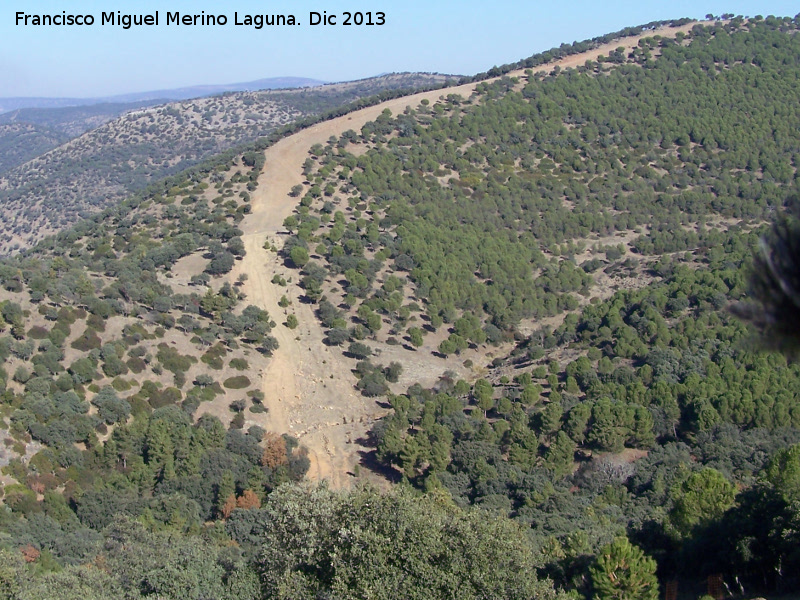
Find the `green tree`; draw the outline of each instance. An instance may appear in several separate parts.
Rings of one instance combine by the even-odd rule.
[[[553,472],[556,477],[562,477],[570,472],[572,468],[576,446],[575,442],[563,431],[559,431],[547,451],[545,458],[545,466]]]
[[[226,506],[226,502],[229,502],[230,498],[235,498],[236,489],[233,472],[226,470],[223,474],[219,484],[218,484],[216,496],[216,511],[218,515],[222,515]]]
[[[541,426],[542,432],[549,435],[559,430],[561,425],[561,420],[563,416],[563,407],[560,399],[554,393],[551,397],[550,401],[545,407],[540,416],[541,418]]]
[[[235,260],[234,255],[227,251],[216,253],[209,262],[206,268],[206,272],[212,275],[221,275],[229,272],[233,267]]]
[[[579,444],[585,440],[586,434],[586,430],[591,414],[591,404],[584,402],[575,406],[569,411],[565,426],[565,430],[574,441]]]
[[[688,476],[672,493],[674,504],[669,514],[669,521],[673,529],[681,536],[688,536],[695,526],[708,524],[720,518],[726,510],[733,505],[736,492],[735,486],[718,471],[707,467]]]
[[[473,394],[477,402],[479,408],[484,412],[485,417],[486,413],[494,407],[493,390],[491,383],[484,379],[478,379],[473,386]]]
[[[790,503],[800,500],[800,443],[789,448],[778,451],[770,460],[767,466],[762,473],[762,477],[777,490],[786,501]]]
[[[618,537],[610,544],[602,548],[590,570],[594,596],[598,600],[657,600],[659,595],[655,561],[643,553],[637,546],[633,545],[624,537]]]
[[[542,389],[541,385],[537,384],[529,384],[525,385],[521,394],[520,400],[525,406],[530,407],[535,405],[539,402]]]
[[[301,246],[297,245],[290,250],[290,258],[295,267],[299,268],[303,268],[309,260],[309,255],[307,250]]]
[[[489,518],[482,512],[465,511],[456,507],[441,492],[423,496],[402,492],[378,493],[368,488],[339,494],[322,487],[308,489],[282,487],[271,494],[264,512],[264,532],[257,564],[267,598],[291,598],[335,597],[344,600],[367,598],[378,600],[434,600],[449,598],[496,600],[516,598],[552,599],[557,596],[551,585],[538,580],[535,556],[523,530],[510,520]]]

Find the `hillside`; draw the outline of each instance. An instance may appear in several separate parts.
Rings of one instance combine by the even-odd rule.
[[[33,109],[83,108],[94,105],[157,102],[162,103],[169,100],[183,100],[221,94],[227,92],[296,88],[324,85],[323,81],[299,77],[274,77],[232,84],[200,85],[169,89],[136,92],[100,97],[69,98],[53,97],[0,97],[0,114],[18,110]]]
[[[323,85],[325,82],[304,78],[280,77],[226,85],[209,85],[127,94],[102,98],[0,98],[0,174],[5,172],[65,143],[71,139],[98,127],[127,112],[171,101],[205,97],[235,91],[256,91],[268,89],[282,89]]]
[[[86,132],[96,128],[129,111],[156,104],[156,102],[136,102],[134,103],[100,104],[85,106],[58,108],[23,108],[0,114],[0,175],[10,170],[48,152],[53,149]]]
[[[94,129],[127,112],[156,104],[163,104],[164,100],[157,101],[122,103],[107,103],[82,106],[59,108],[23,108],[0,114],[0,124],[26,124],[56,130],[69,138],[76,137],[89,130]]]
[[[0,122],[0,174],[26,162],[68,141],[71,136],[62,130],[43,125],[38,125],[22,121],[24,122]]]
[[[0,179],[0,213],[3,217],[3,227],[0,233],[0,252],[9,253],[66,227],[91,213],[109,206],[158,179],[175,173],[227,149],[248,143],[300,118],[320,114],[361,98],[385,91],[439,85],[445,80],[445,76],[420,74],[395,74],[366,80],[299,90],[232,93],[131,111],[5,173]],[[68,115],[84,121],[73,126],[80,128],[96,117],[102,106],[84,109],[60,109],[61,126],[69,126]],[[45,142],[40,133],[36,139],[41,147]],[[113,113],[116,107],[106,107]]]
[[[374,460],[393,478],[427,489],[444,489],[461,506],[478,506],[529,525],[548,557],[546,572],[564,585],[589,592],[578,565],[622,530],[659,561],[664,577],[687,579],[717,572],[754,579],[759,563],[746,551],[724,551],[752,533],[755,523],[739,524],[748,487],[761,477],[771,455],[800,440],[798,365],[751,351],[748,330],[725,309],[746,291],[746,268],[763,226],[797,191],[797,66],[800,53],[795,20],[740,20],[615,43],[600,56],[518,73],[382,112],[373,122],[311,147],[304,165],[300,207],[284,221],[283,253],[324,331],[326,344],[350,359],[363,396],[388,396],[391,412],[373,428]],[[716,508],[682,508],[693,485],[716,489]]]
[[[800,67],[800,19],[770,17],[709,23],[659,23],[568,46],[481,74],[456,86],[387,100],[230,152],[176,175],[0,263],[0,410],[4,467],[0,524],[0,580],[17,598],[56,597],[65,589],[115,597],[224,598],[627,598],[626,585],[653,600],[665,586],[698,598],[714,585],[760,594],[797,591],[800,457],[800,370],[795,362],[755,347],[753,332],[729,310],[746,297],[753,253],[773,276],[791,263],[780,234],[800,237],[798,217],[769,233],[774,215],[796,213]],[[796,298],[792,273],[772,285]],[[312,90],[288,92],[303,103],[315,102]],[[326,484],[314,487],[291,485],[305,478]]]

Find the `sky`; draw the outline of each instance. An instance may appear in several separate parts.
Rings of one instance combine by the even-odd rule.
[[[45,0],[4,0],[0,9],[0,96],[95,97],[197,85],[236,83],[281,76],[306,77],[326,81],[353,80],[389,72],[423,71],[465,75],[485,71],[496,65],[513,62],[564,43],[578,41],[652,21],[688,17],[702,19],[707,14],[795,16],[800,10],[800,3],[777,0],[742,1],[680,0],[655,5],[641,0],[550,2],[499,0],[402,0],[332,0],[227,0],[221,3],[202,0],[73,0],[69,2]],[[31,15],[58,14],[93,14],[94,26],[27,26],[15,24],[18,10]],[[227,26],[166,26],[166,12],[224,14],[228,19]],[[293,14],[300,25],[258,28],[234,25],[234,12],[242,22],[245,14]],[[103,11],[138,15],[159,13],[159,26],[123,27],[99,24]],[[384,26],[342,26],[343,12],[384,14]],[[309,13],[324,12],[338,16],[337,25],[310,25]]]

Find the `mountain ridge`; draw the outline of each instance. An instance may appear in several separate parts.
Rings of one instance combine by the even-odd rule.
[[[318,115],[381,93],[397,94],[415,90],[441,87],[449,78],[443,75],[427,73],[400,73],[382,77],[309,88],[237,92],[140,108],[126,113],[0,175],[0,210],[6,217],[1,234],[7,243],[0,242],[0,252],[13,251],[13,246],[21,247],[116,201],[158,179],[170,175],[230,148],[256,140],[303,117]],[[59,111],[79,111],[74,108],[66,108]]]
[[[256,91],[266,89],[281,89],[325,85],[325,81],[309,78],[288,76],[265,78],[251,81],[228,84],[205,84],[147,91],[81,98],[69,97],[0,97],[0,114],[26,108],[62,108],[103,104],[142,102],[164,102],[197,98],[229,92],[244,91]]]

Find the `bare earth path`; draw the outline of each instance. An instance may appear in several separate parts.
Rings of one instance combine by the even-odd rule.
[[[261,377],[270,430],[295,436],[308,448],[311,465],[308,476],[313,481],[328,479],[333,488],[349,487],[354,480],[351,473],[360,460],[358,439],[364,437],[374,420],[386,412],[375,402],[357,394],[349,363],[338,350],[331,350],[322,343],[323,332],[313,313],[313,306],[298,302],[296,285],[283,287],[270,283],[274,274],[280,274],[285,278],[297,277],[296,272],[286,268],[275,254],[262,248],[266,239],[281,248],[284,219],[292,213],[298,202],[288,196],[290,189],[303,181],[302,164],[308,156],[308,149],[316,143],[325,144],[331,136],[339,136],[349,128],[357,131],[387,108],[394,114],[401,113],[407,106],[416,107],[423,98],[433,102],[450,93],[469,97],[476,84],[467,84],[391,100],[314,126],[282,140],[266,150],[266,164],[252,199],[252,211],[241,224],[247,254],[232,273],[234,279],[243,272],[249,276],[242,289],[247,295],[246,301],[267,310],[278,325],[273,332],[280,345]],[[537,70],[549,70],[558,65],[563,68],[579,66],[621,46],[633,48],[642,36],[673,35],[678,31],[689,31],[696,23],[691,23],[679,28],[666,28],[647,32],[641,36],[622,39],[541,67]],[[289,313],[295,313],[300,324],[294,331],[281,324]],[[277,304],[284,293],[293,301],[286,311]],[[509,76],[522,75],[513,71]]]

